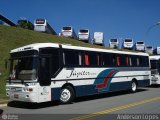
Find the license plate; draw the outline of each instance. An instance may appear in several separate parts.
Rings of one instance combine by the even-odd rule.
[[[18,100],[19,96],[18,94],[14,94],[14,98],[17,98]]]

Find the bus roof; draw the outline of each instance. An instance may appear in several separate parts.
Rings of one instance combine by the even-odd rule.
[[[135,51],[137,52],[127,51],[122,51],[114,49],[110,49],[96,48],[83,47],[79,46],[73,46],[69,44],[53,43],[36,43],[32,44],[21,47],[11,50],[10,54],[11,53],[30,50],[35,50],[39,51],[40,48],[52,47],[59,48],[60,44],[62,47],[63,48],[68,49],[83,50],[91,51],[104,52],[114,53],[125,54],[140,55],[144,56],[148,56],[148,55],[147,53],[139,52]]]
[[[159,60],[160,59],[160,55],[152,55],[154,56],[149,56],[150,60]]]

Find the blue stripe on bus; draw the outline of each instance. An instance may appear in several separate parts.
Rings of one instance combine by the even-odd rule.
[[[112,80],[114,75],[118,72],[116,69],[107,69],[101,72],[100,73],[97,77],[97,78],[94,83],[95,85],[96,83],[96,89],[98,89],[98,92],[108,91],[110,86],[111,80]],[[98,79],[101,78],[104,77],[104,79]]]
[[[74,86],[76,93],[76,97],[91,95],[96,94],[111,92],[123,90],[126,90],[131,89],[131,81],[126,81],[128,82],[121,82],[111,83],[109,89],[107,90],[103,89],[105,90],[99,91],[100,90],[96,89],[96,85],[95,84],[91,85],[84,85],[78,86]],[[51,91],[51,95],[52,101],[55,100],[59,100],[60,96],[60,94],[61,88],[52,88]],[[136,81],[138,82],[138,87],[142,87],[149,86],[150,84],[150,80],[148,79],[146,80],[140,80]]]

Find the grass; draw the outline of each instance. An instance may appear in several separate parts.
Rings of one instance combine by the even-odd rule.
[[[76,40],[67,38],[59,37],[50,34],[35,32],[33,31],[20,28],[5,26],[0,25],[0,73],[2,73],[2,75],[0,75],[0,102],[2,97],[2,99],[7,99],[5,91],[5,80],[7,79],[8,73],[6,69],[5,70],[5,65],[4,61],[9,58],[9,54],[10,50],[29,44],[36,43],[42,43],[47,42],[58,43],[69,44],[77,46],[89,47],[100,48],[104,48],[104,47],[96,45],[93,45]]]
[[[1,102],[1,98],[6,99],[7,99],[5,91],[5,80],[7,79],[8,73],[6,69],[5,70],[5,65],[4,61],[9,58],[9,54],[10,50],[29,44],[35,43],[39,43],[50,42],[57,43],[70,44],[78,46],[93,47],[101,47],[99,46],[93,45],[72,39],[59,37],[49,34],[44,33],[40,33],[29,30],[24,29],[20,28],[5,26],[0,25],[0,73],[3,75],[0,75],[0,100]],[[103,48],[102,46],[101,48]]]

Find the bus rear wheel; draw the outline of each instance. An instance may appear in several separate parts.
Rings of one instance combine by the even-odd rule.
[[[133,93],[137,91],[137,84],[135,80],[133,80],[131,86],[131,92],[133,92]]]
[[[75,94],[73,88],[71,86],[67,86],[63,88],[62,89],[60,95],[60,102],[63,104],[67,104],[72,102],[75,96]]]

